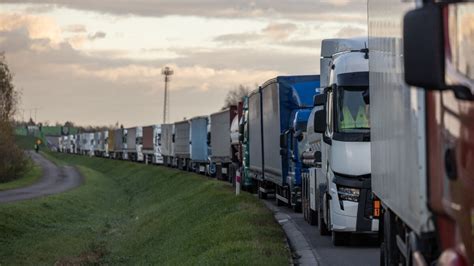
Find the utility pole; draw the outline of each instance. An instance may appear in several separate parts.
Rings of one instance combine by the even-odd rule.
[[[169,117],[169,95],[168,88],[170,80],[170,78],[174,73],[174,72],[170,67],[166,66],[166,67],[162,69],[162,75],[166,76],[165,77],[164,99],[163,119],[163,123],[166,124],[167,120]]]

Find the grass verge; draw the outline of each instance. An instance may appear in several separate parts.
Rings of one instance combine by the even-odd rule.
[[[34,183],[41,177],[42,172],[40,167],[31,161],[28,166],[29,168],[26,172],[21,178],[5,183],[0,183],[0,191],[10,190],[16,188],[25,187]]]
[[[207,264],[214,265],[288,265],[290,254],[285,245],[284,233],[274,220],[272,214],[253,196],[245,193],[238,197],[234,196],[230,187],[226,184],[193,174],[165,168],[101,159],[59,154],[51,154],[55,159],[78,167],[86,178],[84,185],[67,193],[41,199],[12,204],[0,205],[0,265],[35,264],[150,264],[183,265]]]

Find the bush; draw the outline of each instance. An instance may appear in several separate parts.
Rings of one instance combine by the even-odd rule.
[[[24,174],[27,167],[28,162],[23,151],[16,146],[13,136],[13,131],[12,124],[17,104],[19,99],[19,95],[13,84],[13,76],[5,60],[3,53],[0,53],[0,182],[7,182],[17,178]]]
[[[3,183],[11,181],[20,177],[25,173],[28,167],[28,161],[23,151],[15,144],[12,132],[9,124],[0,122],[0,183]]]

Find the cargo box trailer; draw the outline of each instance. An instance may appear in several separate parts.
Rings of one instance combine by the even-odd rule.
[[[205,173],[209,162],[208,146],[207,142],[208,120],[208,116],[202,116],[198,117],[195,117],[189,120],[190,129],[189,133],[190,159],[190,169],[198,173]]]
[[[368,10],[370,62],[370,86],[378,89],[371,92],[371,116],[374,126],[372,132],[372,182],[373,192],[381,201],[380,217],[381,265],[474,265],[474,199],[473,195],[474,157],[474,71],[474,38],[472,34],[472,24],[474,12],[474,4],[460,1],[428,1],[406,2],[391,0],[387,1],[370,1]]]
[[[80,139],[79,138],[79,134],[72,134],[74,135],[70,135],[70,153],[73,154],[77,154],[78,152],[78,143]]]
[[[80,149],[80,153],[81,155],[92,156],[93,154],[93,147],[94,137],[94,133],[83,133],[79,134],[80,138],[79,145]]]
[[[230,108],[210,115],[211,124],[210,139],[210,147],[211,151],[210,160],[210,164],[212,164],[216,171],[216,178],[223,180],[231,181],[229,178],[229,167],[232,162],[231,142],[230,133],[230,129],[231,123],[234,118],[237,114],[236,106],[231,106]]]
[[[182,121],[174,123],[175,136],[174,139],[174,149],[175,157],[177,162],[177,166],[179,169],[188,170],[190,165],[190,125],[188,120],[184,120],[186,121]]]
[[[103,151],[104,153],[103,136],[103,132],[99,132],[101,131],[93,133],[94,135],[94,144],[93,148],[94,152],[94,156],[98,157],[102,157]]]
[[[174,124],[162,124],[161,127],[161,134],[162,138],[161,143],[161,150],[163,158],[163,164],[167,166],[171,166],[175,165],[174,162],[175,155],[174,150]]]
[[[146,164],[150,163],[155,164],[163,164],[163,157],[161,151],[161,125],[155,125],[151,126],[143,127],[143,149],[144,159]]]
[[[124,160],[128,160],[127,147],[127,130],[123,128],[119,128],[121,129],[116,129],[114,132],[114,159]]]
[[[142,151],[143,145],[143,128],[141,127],[134,127],[132,128],[128,128],[127,131],[127,153],[129,160],[133,161],[142,162],[143,162],[143,155]]]
[[[262,113],[262,109],[261,88],[254,91],[249,95],[248,106],[248,140],[249,166],[249,174],[251,178],[257,181],[256,185],[258,190],[258,182],[263,180],[263,145],[262,118],[261,120]]]
[[[108,158],[115,159],[115,130],[111,129],[109,129],[107,135],[108,135],[106,141],[107,139],[107,144]]]
[[[280,205],[286,204],[293,207],[298,211],[301,207],[301,171],[300,152],[297,147],[299,138],[304,135],[298,126],[305,122],[297,119],[308,119],[302,113],[311,111],[314,94],[318,93],[320,77],[316,75],[308,76],[280,76],[266,82],[256,91],[249,96],[249,111],[250,171],[255,179],[260,198],[264,198],[269,194],[275,194],[276,202]]]
[[[108,145],[109,137],[109,130],[104,130],[106,131],[102,131],[101,138],[101,140],[103,152],[100,157],[109,158],[109,143]]]

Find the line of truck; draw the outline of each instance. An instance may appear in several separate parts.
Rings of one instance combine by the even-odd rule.
[[[320,75],[280,76],[265,82],[236,105],[206,116],[201,116],[169,124],[117,129],[100,132],[69,135],[60,138],[59,151],[70,153],[164,165],[211,176],[234,184],[262,198],[272,197],[278,205],[285,205],[303,214],[306,221],[317,226],[320,235],[331,235],[333,245],[344,245],[351,234],[369,234],[378,236],[381,244],[380,265],[471,265],[474,261],[474,137],[474,37],[473,33],[474,3],[458,1],[428,1],[370,0],[368,4],[368,37],[347,39],[324,39],[321,44]]]

